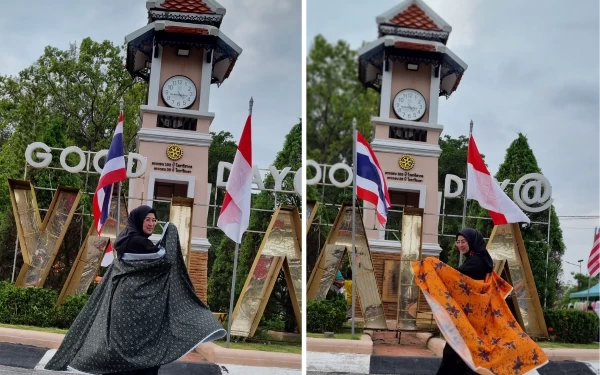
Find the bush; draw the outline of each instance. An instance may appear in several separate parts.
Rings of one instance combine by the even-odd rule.
[[[83,295],[75,295],[67,296],[61,305],[56,308],[56,327],[63,328],[69,328],[75,319],[88,301],[89,296],[85,294]]]
[[[6,282],[0,282],[0,323],[19,325],[27,325],[41,327],[46,327],[69,328],[72,323],[88,300],[89,295],[68,296],[60,306],[56,306],[57,299],[58,295],[55,291],[48,289],[36,287],[17,287],[10,283]]]
[[[5,282],[0,284],[0,322],[8,324],[23,325],[29,325],[43,327],[55,326],[55,304],[58,296],[55,291],[48,289],[33,287],[16,287],[12,284]]]
[[[308,332],[322,333],[323,332],[340,332],[346,319],[346,315],[347,313],[345,296],[339,294],[340,297],[322,300],[309,301],[307,304],[307,316],[306,323]]]
[[[597,314],[593,312],[574,310],[548,309],[544,311],[544,316],[549,335],[551,339],[561,342],[586,344],[594,342],[599,333],[599,319]]]

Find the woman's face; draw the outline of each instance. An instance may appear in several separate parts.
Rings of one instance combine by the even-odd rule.
[[[156,217],[155,217],[154,213],[149,213],[145,218],[143,222],[143,232],[148,235],[152,234],[157,223]]]
[[[456,245],[460,253],[465,254],[469,252],[469,245],[467,241],[464,236],[460,235],[457,237],[456,244]]]

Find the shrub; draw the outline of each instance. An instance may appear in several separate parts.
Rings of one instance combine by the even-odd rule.
[[[61,328],[69,328],[75,319],[88,301],[89,296],[85,294],[81,295],[77,295],[67,296],[61,305],[56,308],[56,327]]]
[[[16,287],[12,284],[4,282],[0,286],[0,322],[9,324],[22,325],[29,325],[43,327],[55,326],[55,305],[57,298],[57,293],[53,290],[35,287]]]
[[[322,300],[309,301],[307,304],[307,317],[306,323],[308,332],[314,332],[318,333],[327,332],[340,332],[346,319],[347,310],[346,309],[346,297],[340,294],[338,297]]]
[[[594,342],[599,332],[599,319],[597,314],[593,312],[574,310],[548,309],[544,311],[544,316],[550,337],[553,339],[561,342],[586,344]]]

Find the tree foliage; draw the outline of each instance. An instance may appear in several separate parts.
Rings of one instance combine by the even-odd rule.
[[[119,99],[124,98],[124,140],[126,152],[135,150],[135,135],[139,127],[139,106],[145,102],[146,84],[131,77],[124,67],[124,49],[108,41],[98,42],[86,38],[78,46],[73,43],[67,51],[48,46],[36,62],[15,76],[0,76],[0,180],[4,182],[0,186],[0,279],[10,279],[16,239],[16,230],[6,183],[7,178],[23,179],[25,167],[24,149],[32,142],[41,141],[52,147],[78,146],[84,150],[97,151],[108,148],[117,122],[119,110]],[[46,285],[53,288],[61,287],[91,222],[91,217],[75,215],[65,237],[73,241],[64,241],[55,262],[65,271],[49,275]],[[98,175],[80,175],[64,172],[29,168],[26,175],[36,187],[55,188],[59,185],[77,187],[86,191],[92,191],[97,183]],[[52,198],[51,192],[37,190],[38,204],[41,209],[47,208]],[[78,212],[91,213],[90,195],[83,194]],[[67,161],[73,166],[77,161],[73,154]],[[58,158],[55,154],[52,166],[58,166]]]
[[[553,206],[548,210],[537,213],[524,211],[532,223],[526,227],[522,227],[521,231],[541,304],[550,307],[554,304],[558,290],[560,290],[561,260],[565,250],[560,222]],[[534,154],[528,143],[526,136],[520,133],[507,149],[504,161],[500,166],[495,177],[498,182],[508,179],[513,183],[526,174],[531,173],[542,173]],[[479,220],[476,227],[483,233],[485,237],[489,237],[494,224],[490,221]],[[513,196],[513,185],[509,185],[504,189],[509,197]],[[479,208],[479,216],[487,215],[487,210]],[[550,240],[548,244],[548,222],[550,214]]]
[[[252,210],[248,229],[243,238],[239,253],[238,268],[236,276],[236,301],[240,293],[264,236],[261,232],[266,231],[272,216],[271,211],[278,205],[294,205],[301,209],[301,197],[291,194],[275,193],[268,191],[263,191],[252,196],[252,208],[257,210]],[[213,266],[210,271],[209,286],[209,303],[213,311],[228,311],[235,244],[222,234],[222,239],[215,252],[215,258]],[[293,331],[295,327],[295,317],[289,301],[289,295],[283,273],[278,278],[271,296],[263,317],[267,319],[275,319],[284,318],[286,331]],[[290,167],[292,171],[297,171],[302,165],[302,125],[298,122],[286,136],[282,150],[278,153],[273,165],[280,171],[286,167]],[[282,188],[288,191],[294,191],[293,179],[295,174],[290,172],[284,180]],[[264,181],[265,188],[274,189],[274,178],[268,174]]]

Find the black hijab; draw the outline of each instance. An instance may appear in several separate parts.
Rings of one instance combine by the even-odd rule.
[[[153,213],[156,217],[156,211],[147,205],[142,205],[131,211],[128,217],[126,228],[121,232],[119,234],[115,242],[115,248],[118,258],[121,259],[124,253],[137,253],[141,254],[148,253],[154,253],[158,251],[158,247],[147,238],[151,236],[143,232],[143,224],[144,220],[149,213]]]
[[[469,228],[464,228],[457,233],[456,238],[460,235],[466,239],[469,245],[469,253],[467,253],[468,257],[460,268],[459,270],[463,273],[475,279],[485,279],[485,275],[493,271],[493,261],[489,253],[486,248],[485,242],[481,233],[475,229]],[[468,273],[474,273],[477,277],[472,276]],[[484,274],[483,278],[479,277]]]

